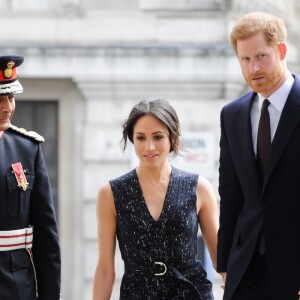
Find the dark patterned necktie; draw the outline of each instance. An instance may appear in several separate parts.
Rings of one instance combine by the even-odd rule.
[[[270,119],[268,109],[270,102],[266,99],[265,99],[262,106],[260,119],[259,123],[257,139],[257,157],[258,165],[262,182],[264,181],[264,177],[266,168],[268,162],[271,145],[271,140]],[[263,231],[261,231],[258,243],[258,250],[261,255],[264,255],[266,251],[265,247],[265,243],[263,235]]]

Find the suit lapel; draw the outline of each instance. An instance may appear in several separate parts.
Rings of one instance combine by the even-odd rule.
[[[300,83],[299,78],[295,77],[295,81],[291,91],[287,99],[286,103],[282,112],[280,120],[272,143],[269,163],[267,168],[264,187],[265,187],[280,157],[287,146],[296,128],[300,121]]]
[[[249,180],[252,181],[254,187],[256,187],[258,191],[261,189],[261,182],[259,178],[258,168],[253,146],[252,135],[252,129],[251,124],[250,113],[253,101],[256,97],[256,93],[250,93],[242,104],[241,109],[238,116],[238,123],[237,123],[239,127],[238,132],[238,140],[241,141],[241,153],[247,173]]]

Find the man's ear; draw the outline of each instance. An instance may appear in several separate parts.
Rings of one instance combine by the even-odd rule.
[[[286,43],[285,42],[281,42],[281,44],[280,42],[278,46],[280,57],[280,59],[283,60],[285,59],[287,51]]]

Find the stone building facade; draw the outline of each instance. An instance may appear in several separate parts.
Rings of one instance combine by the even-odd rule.
[[[68,300],[91,300],[93,274],[97,258],[95,201],[99,187],[107,180],[129,170],[133,166],[130,151],[123,155],[118,144],[121,138],[121,123],[127,116],[133,105],[143,98],[163,98],[169,100],[179,114],[183,132],[205,132],[211,135],[215,144],[210,154],[213,158],[213,171],[209,176],[217,192],[219,124],[219,114],[222,106],[247,90],[234,54],[228,41],[228,36],[232,23],[240,14],[253,10],[264,10],[281,16],[285,19],[289,33],[288,64],[291,71],[298,73],[300,65],[297,50],[299,43],[299,21],[296,17],[300,12],[299,1],[268,0],[264,1],[208,0],[0,0],[0,55],[16,54],[25,56],[25,61],[19,71],[19,76],[26,92],[16,97],[18,103],[30,104],[33,110],[36,105],[50,102],[55,104],[57,108],[53,118],[47,117],[47,111],[44,112],[38,127],[44,128],[43,135],[50,135],[50,128],[55,125],[57,129],[54,133],[56,148],[47,150],[51,161],[51,154],[57,152],[57,162],[49,165],[53,167],[62,250],[63,266],[63,299]],[[117,285],[122,272],[122,262],[117,252]],[[26,104],[19,113],[26,119]],[[113,300],[118,298],[116,289]],[[32,118],[38,118],[34,113]]]

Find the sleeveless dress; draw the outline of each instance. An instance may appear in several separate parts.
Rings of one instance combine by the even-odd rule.
[[[172,167],[172,172],[163,208],[160,216],[157,221],[152,217],[145,202],[135,169],[124,175],[110,181],[115,203],[117,218],[117,234],[121,255],[125,265],[125,272],[122,279],[120,291],[120,300],[127,300],[213,300],[212,283],[207,279],[207,275],[200,261],[196,260],[197,246],[198,217],[196,210],[196,192],[198,175],[188,173]]]

